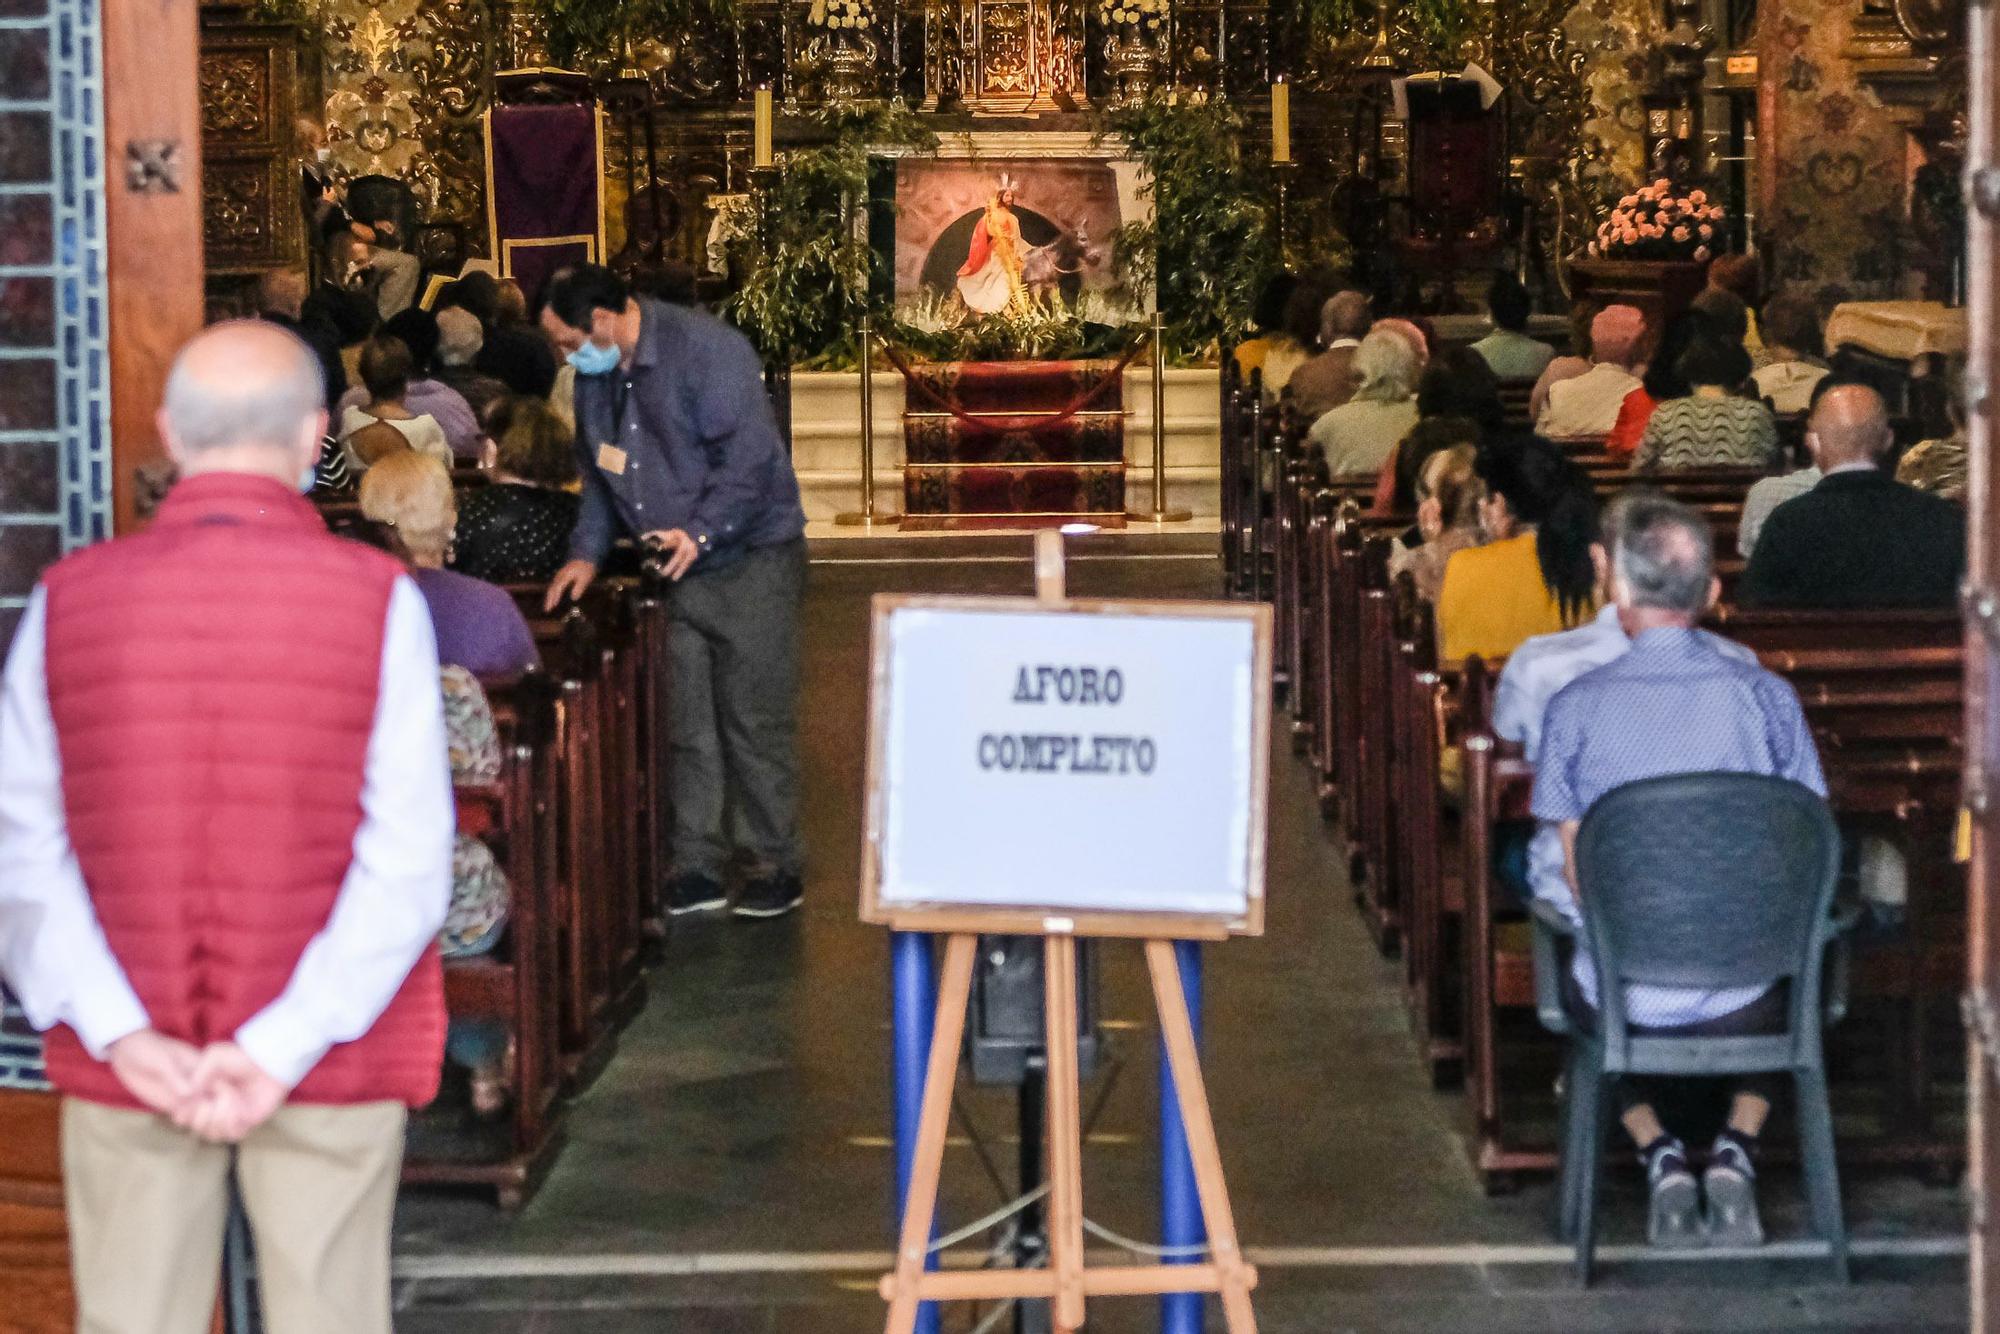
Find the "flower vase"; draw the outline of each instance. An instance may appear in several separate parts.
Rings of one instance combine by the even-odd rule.
[[[830,103],[849,104],[867,99],[874,91],[878,47],[867,31],[847,30],[827,30],[815,43],[818,48],[816,61],[823,95]]]
[[[1148,93],[1157,85],[1163,64],[1159,50],[1132,25],[1122,25],[1107,41],[1107,68],[1116,83],[1116,104],[1122,107],[1133,107],[1143,103]]]

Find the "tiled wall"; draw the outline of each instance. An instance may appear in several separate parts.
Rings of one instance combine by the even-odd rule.
[[[102,115],[98,69],[98,0],[0,0],[0,647],[10,640],[21,607],[40,570],[68,549],[108,536],[111,504],[103,301]]]

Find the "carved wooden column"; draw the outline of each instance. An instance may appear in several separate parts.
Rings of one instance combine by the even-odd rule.
[[[160,456],[153,420],[171,363],[183,342],[201,327],[203,311],[201,124],[198,97],[198,0],[121,0],[102,7],[106,154],[107,298],[110,344],[113,459],[119,528],[132,523],[136,467]]]

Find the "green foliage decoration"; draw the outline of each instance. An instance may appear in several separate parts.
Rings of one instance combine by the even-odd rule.
[[[1083,292],[1075,303],[1039,299],[992,314],[968,318],[954,295],[931,295],[900,306],[883,317],[883,333],[901,347],[929,361],[1020,359],[1090,359],[1119,357],[1145,334],[1145,325],[1124,308],[1114,306],[1090,292]]]
[[[1121,281],[1134,292],[1154,286],[1167,325],[1169,349],[1179,358],[1210,356],[1219,344],[1236,340],[1248,328],[1257,291],[1278,264],[1272,168],[1261,153],[1245,151],[1247,120],[1233,105],[1217,101],[1179,101],[1158,92],[1139,105],[1110,113],[1107,125],[1123,138],[1132,157],[1146,168],[1154,216],[1148,222],[1126,224],[1114,237],[1114,265]]]
[[[1300,0],[1300,13],[1314,37],[1334,43],[1357,42],[1365,45],[1377,30],[1377,4],[1389,4],[1391,33],[1406,37],[1417,48],[1413,53],[1427,58],[1422,62],[1442,67],[1462,58],[1463,44],[1477,27],[1476,0],[1337,0]]]
[[[627,54],[632,43],[679,34],[697,37],[734,16],[736,0],[529,0],[529,7],[542,21],[552,57],[563,66],[582,67],[620,60]]]
[[[864,229],[854,225],[868,203],[868,166],[871,149],[900,148],[918,153],[935,151],[935,135],[907,107],[895,105],[834,106],[810,114],[823,134],[820,142],[786,151],[781,172],[755,199],[744,281],[723,309],[767,357],[810,366],[853,362],[853,323],[868,299],[872,254]]]

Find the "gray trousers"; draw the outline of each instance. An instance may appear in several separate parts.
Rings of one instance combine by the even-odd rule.
[[[803,858],[798,828],[797,699],[799,614],[807,566],[806,543],[803,538],[752,551],[717,572],[688,574],[670,590],[670,751],[673,818],[672,849],[675,871],[720,879],[733,844],[753,860],[759,873],[800,873]]]
[[[376,293],[379,315],[386,321],[414,304],[422,276],[421,263],[415,255],[379,246],[374,252],[373,265],[380,278]]]

